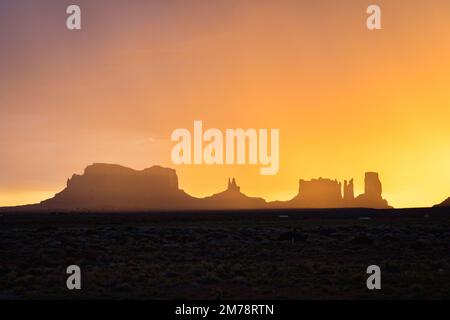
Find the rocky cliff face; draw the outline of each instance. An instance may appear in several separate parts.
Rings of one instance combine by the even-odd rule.
[[[40,203],[39,209],[56,210],[96,211],[157,210],[207,210],[264,208],[266,204],[265,199],[248,197],[242,193],[234,178],[228,181],[228,187],[226,191],[201,199],[190,196],[178,188],[178,178],[175,170],[156,166],[140,171],[133,170],[122,166],[110,164],[94,164],[87,167],[82,175],[74,175],[67,182],[67,187],[52,198]]]
[[[321,178],[308,181],[300,180],[299,187],[299,194],[290,201],[278,201],[268,204],[272,208],[356,208],[354,207],[367,208],[384,209],[391,208],[386,200],[382,199],[382,186],[378,174],[374,172],[367,172],[365,176],[365,192],[361,195],[355,198],[354,193],[354,187],[353,178],[349,181],[344,181],[344,185],[336,180],[325,179]]]
[[[297,197],[292,200],[292,205],[302,208],[335,208],[342,207],[343,203],[342,192],[342,184],[336,180],[319,178],[308,181],[304,180],[299,180],[299,192]]]
[[[378,173],[374,172],[367,172],[365,175],[365,192],[357,197],[356,196],[355,203],[355,207],[368,208],[375,208],[377,209],[390,208],[387,201],[382,198],[382,186],[379,177]]]
[[[82,175],[74,175],[67,181],[67,187],[53,198],[42,202],[42,208],[72,209],[86,209],[95,210],[102,209],[106,210],[111,209],[131,210],[138,209],[167,209],[189,207],[193,205],[194,199],[178,188],[178,179],[175,170],[156,166],[140,171],[133,170],[122,166],[109,164],[94,164],[87,167]]]
[[[177,175],[175,170],[156,166],[139,171],[112,164],[94,164],[87,167],[82,175],[74,175],[67,182],[66,188],[52,198],[44,201],[37,205],[27,206],[27,210],[37,210],[100,211],[118,211],[153,210],[157,211],[174,210],[212,210],[237,209],[290,208],[344,208],[352,207],[375,208],[389,208],[387,201],[382,198],[382,186],[377,173],[370,172],[365,175],[365,193],[355,198],[353,190],[353,179],[343,185],[339,181],[321,178],[308,181],[300,179],[298,195],[289,201],[279,201],[268,203],[263,198],[250,197],[242,193],[234,178],[229,180],[227,190],[204,198],[196,198],[189,195],[179,188]]]

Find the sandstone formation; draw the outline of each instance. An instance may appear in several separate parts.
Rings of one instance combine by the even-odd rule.
[[[270,207],[275,208],[277,207],[284,208],[367,208],[382,209],[391,208],[386,201],[382,197],[382,187],[377,173],[373,172],[368,172],[365,176],[365,192],[355,198],[354,191],[354,182],[352,178],[350,181],[345,180],[343,185],[336,180],[326,179],[321,178],[308,181],[304,180],[300,180],[299,185],[299,194],[291,200],[283,202],[279,201],[271,203]]]
[[[299,182],[299,194],[293,199],[291,201],[293,205],[302,208],[333,208],[342,207],[342,184],[336,180],[319,178],[308,181],[301,179]]]
[[[265,199],[248,197],[242,193],[234,178],[228,181],[228,188],[223,192],[204,198],[196,198],[189,195],[179,188],[177,175],[175,170],[156,166],[140,171],[133,170],[119,165],[107,164],[94,164],[87,167],[82,175],[74,175],[67,182],[67,187],[52,198],[41,202],[37,207],[46,210],[101,211],[172,210],[202,210],[243,209],[264,208],[266,204]]]
[[[387,202],[387,201],[382,198],[382,187],[381,182],[379,178],[378,173],[374,172],[367,172],[365,175],[365,192],[357,197],[356,196],[355,203],[355,207],[368,208],[378,208],[376,209],[388,208],[390,207]]]
[[[87,167],[82,175],[74,175],[67,182],[67,187],[61,192],[56,194],[54,198],[41,202],[41,208],[68,209],[110,210],[169,209],[180,209],[194,206],[195,199],[178,188],[178,178],[175,170],[156,166],[140,171],[133,170],[122,166],[110,164],[94,164]]]
[[[354,202],[355,198],[354,193],[354,183],[352,178],[349,182],[346,180],[344,181],[344,185],[343,189],[344,197],[343,195],[344,204],[351,206]]]
[[[232,180],[228,179],[228,186],[226,190],[220,193],[215,194],[209,197],[203,198],[202,201],[201,207],[207,209],[253,209],[257,208],[261,209],[266,207],[266,202],[263,198],[249,197],[247,196],[240,191],[240,188],[237,184],[234,178]]]
[[[294,198],[288,201],[278,201],[267,203],[263,198],[250,197],[242,193],[234,178],[228,180],[228,185],[225,191],[203,198],[197,198],[191,196],[179,188],[177,175],[175,170],[156,166],[139,171],[113,164],[94,164],[87,167],[82,175],[73,175],[67,182],[66,188],[52,198],[41,202],[41,204],[18,207],[17,210],[54,210],[87,212],[92,211],[125,211],[212,210],[282,208],[350,208],[354,207],[367,208],[390,208],[386,200],[382,199],[382,187],[378,174],[374,172],[368,172],[365,176],[365,192],[355,198],[353,179],[342,183],[336,180],[320,178],[307,181],[303,179],[299,181],[299,192]]]

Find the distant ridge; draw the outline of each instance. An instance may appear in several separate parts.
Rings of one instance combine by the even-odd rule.
[[[353,190],[353,180],[345,181],[344,185],[336,180],[320,178],[309,181],[300,180],[298,195],[288,201],[266,202],[263,198],[250,197],[242,193],[234,178],[228,180],[228,185],[226,190],[208,197],[200,198],[193,197],[179,188],[178,177],[174,169],[155,166],[139,171],[115,164],[96,163],[86,167],[82,175],[74,174],[67,182],[67,187],[52,198],[45,200],[37,204],[6,209],[20,211],[75,211],[79,212],[128,211],[174,211],[197,210],[224,210],[247,209],[284,208],[349,208],[353,207],[366,208],[391,208],[381,195],[382,189],[378,174],[374,172],[367,172],[365,178],[365,192],[355,198]]]
[[[201,198],[192,197],[179,188],[177,175],[174,169],[155,166],[139,171],[115,164],[108,164],[96,163],[87,167],[82,175],[73,175],[67,182],[66,188],[52,198],[35,205],[20,207],[29,210],[37,210],[90,211],[141,211],[152,210],[156,211],[179,210],[251,209],[256,208],[264,208],[266,203],[264,199],[249,197],[242,193],[236,183],[235,179],[229,180],[227,190],[209,197]]]
[[[444,201],[441,203],[437,205],[434,206],[437,207],[450,207],[450,197],[448,198]]]
[[[266,201],[261,198],[257,198],[249,197],[242,193],[234,178],[232,180],[228,179],[228,188],[224,191],[202,199],[203,206],[209,209],[219,208],[222,209],[231,209],[237,207],[244,209],[262,208],[266,207]]]

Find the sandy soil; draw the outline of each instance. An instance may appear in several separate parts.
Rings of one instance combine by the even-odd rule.
[[[389,210],[381,211],[353,209],[349,210],[217,212],[163,213],[63,213],[0,213],[0,299],[47,299],[56,298],[105,299],[278,299],[405,299],[437,299],[450,298],[450,209]],[[66,287],[66,267],[74,263],[82,268],[82,291],[69,291]],[[382,291],[369,291],[366,287],[366,267],[374,264],[380,266],[382,271]]]

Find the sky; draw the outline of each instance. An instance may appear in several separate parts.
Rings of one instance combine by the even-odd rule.
[[[264,197],[268,200],[288,200],[298,193],[298,180],[324,177],[341,180],[355,178],[355,194],[363,193],[365,171],[379,172],[383,187],[383,196],[395,207],[431,206],[450,197],[450,2],[446,0],[344,0],[340,1],[322,0],[309,1],[295,0],[154,0],[150,1],[80,0],[0,0],[0,206],[34,203],[50,197],[64,188],[67,180],[75,173],[81,174],[87,165],[100,162],[121,164],[139,170],[156,164],[177,169],[181,188],[193,196],[207,196],[225,189],[228,177],[233,176],[247,195]],[[202,120],[205,128],[280,128],[280,169],[276,176],[260,176],[259,165],[206,166],[173,164],[170,155],[174,143],[170,141],[171,132],[179,127],[193,130],[193,120]],[[82,13],[82,31],[66,30],[66,8],[72,4],[80,5]],[[366,28],[366,8],[376,3],[382,8],[382,30],[370,31]]]

